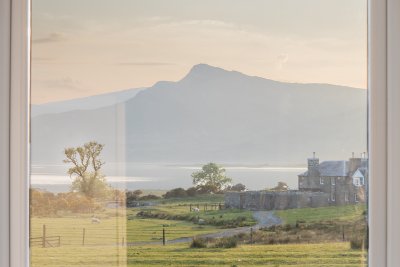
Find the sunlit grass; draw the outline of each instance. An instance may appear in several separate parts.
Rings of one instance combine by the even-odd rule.
[[[283,219],[284,223],[291,224],[295,224],[297,220],[301,220],[307,222],[314,222],[335,220],[336,221],[343,221],[352,222],[360,219],[363,215],[364,211],[366,211],[366,205],[362,204],[358,205],[336,206],[327,207],[315,208],[308,208],[294,209],[274,211],[276,215]]]
[[[187,243],[181,244],[162,246],[110,247],[99,247],[95,246],[80,248],[66,247],[41,249],[43,248],[33,248],[31,266],[35,267],[50,266],[54,267],[69,266],[80,266],[84,267],[105,266],[193,266],[278,266],[315,266],[366,267],[366,252],[358,250],[351,250],[349,244],[345,243],[303,244],[293,245],[242,245],[236,248],[228,249],[218,249],[214,248],[194,249],[189,248]]]

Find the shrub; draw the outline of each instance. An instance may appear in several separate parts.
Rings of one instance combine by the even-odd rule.
[[[225,237],[227,238],[222,238],[218,239],[214,245],[215,248],[233,248],[237,247],[238,241],[239,240],[235,237]]]
[[[181,188],[176,188],[167,192],[162,196],[165,198],[178,198],[187,197],[187,194],[185,189]]]
[[[139,198],[139,200],[156,200],[161,198],[161,197],[151,194],[147,195],[146,195]]]
[[[363,247],[363,240],[359,238],[355,238],[355,239],[350,240],[350,243],[351,249],[362,249]]]
[[[190,247],[191,248],[206,248],[207,246],[207,240],[203,238],[196,238],[198,239],[193,239],[191,244]]]
[[[198,193],[197,188],[195,187],[191,187],[187,189],[186,192],[187,196],[191,196],[192,197],[197,195]]]

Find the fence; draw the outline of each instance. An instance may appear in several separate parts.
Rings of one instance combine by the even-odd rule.
[[[203,211],[220,210],[224,209],[224,204],[222,203],[205,203],[201,204],[189,204],[189,211],[193,211],[197,208],[198,211],[203,210]]]
[[[41,237],[38,237],[30,238],[30,246],[36,246],[36,245],[40,246],[44,248],[49,247],[60,247],[61,245],[61,236],[47,236],[46,233],[46,225],[43,225],[43,232]]]
[[[62,227],[62,229],[43,225],[42,230],[42,236],[38,237],[30,237],[30,247],[40,247],[44,248],[66,246],[72,246],[76,247],[81,246],[91,246],[108,245],[125,246],[137,244],[158,244],[167,245],[167,238],[171,239],[184,238],[190,238],[196,235],[196,232],[190,231],[186,229],[169,228],[168,226],[157,227],[157,229],[132,229],[128,230],[125,228],[115,228],[105,227],[95,228],[85,227],[81,228],[71,227]],[[62,235],[47,235],[49,234],[59,233]],[[203,230],[200,226],[198,230]],[[61,240],[63,241],[61,245]]]

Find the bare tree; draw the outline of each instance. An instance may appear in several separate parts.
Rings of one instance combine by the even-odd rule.
[[[78,147],[66,148],[64,151],[66,158],[63,162],[72,164],[72,167],[68,169],[68,173],[74,180],[72,184],[71,190],[79,192],[90,198],[97,197],[105,197],[110,187],[106,183],[105,177],[101,174],[100,169],[105,163],[100,158],[100,154],[105,145],[92,141]]]

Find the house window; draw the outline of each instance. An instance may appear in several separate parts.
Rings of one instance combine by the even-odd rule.
[[[253,221],[232,210],[222,210],[223,205],[234,206],[223,196],[226,188],[274,189],[262,194],[247,192],[235,195],[234,202],[245,208],[268,204],[264,209],[299,209],[300,219],[308,213],[300,208],[335,206],[336,194],[342,196],[335,179],[343,174],[351,149],[336,145],[336,141],[359,144],[363,152],[366,148],[366,140],[360,142],[366,129],[367,107],[367,89],[366,78],[365,45],[366,12],[361,5],[350,18],[338,18],[345,7],[339,4],[336,12],[317,10],[325,16],[309,19],[310,9],[301,4],[294,10],[294,2],[286,6],[278,0],[265,1],[259,6],[240,0],[231,7],[242,16],[228,16],[223,7],[204,0],[189,4],[184,1],[168,0],[168,12],[153,7],[167,1],[130,1],[127,7],[110,3],[77,5],[70,1],[64,0],[67,8],[52,7],[48,11],[43,4],[33,7],[33,46],[35,53],[32,63],[32,163],[32,189],[31,240],[42,240],[41,247],[57,246],[57,255],[68,254],[70,249],[90,248],[90,256],[78,253],[67,259],[79,262],[87,261],[94,266],[101,258],[92,253],[93,247],[119,265],[119,253],[128,260],[153,260],[127,244],[142,243],[160,254],[164,265],[174,264],[174,257],[169,257],[160,246],[165,242],[164,230],[171,239],[202,235],[196,223],[230,219],[236,228]],[[324,152],[321,162],[313,155],[305,183],[307,191],[290,192],[280,181],[293,185],[300,174],[299,168],[280,168],[300,157],[310,148],[310,131],[306,127],[311,120],[315,136],[311,136],[317,149]],[[337,110],[350,115],[354,110],[364,118],[350,131],[341,132],[335,136],[326,126],[340,122],[344,125],[355,125],[351,116],[338,116]],[[186,217],[195,218],[182,225],[177,221],[164,229],[161,216],[167,209],[171,214],[183,212]],[[47,266],[49,261],[64,263],[65,258],[42,257],[48,250],[33,248],[31,261]],[[154,206],[153,216],[132,218],[131,214],[149,213],[141,204]],[[233,259],[218,248],[215,254],[227,266]],[[189,249],[179,254],[188,261],[182,265],[193,265]],[[192,203],[191,196],[194,202],[187,208],[172,198],[181,198],[182,203]],[[353,16],[364,19],[365,25],[354,23]],[[121,93],[115,90],[122,87],[138,88]],[[200,166],[188,167],[188,162],[205,163]],[[329,161],[337,155],[344,155],[340,161]],[[54,173],[61,179],[55,179],[42,173]],[[227,231],[210,224],[212,231]],[[273,13],[285,13],[287,18],[276,17]],[[62,233],[61,242],[51,238]],[[336,220],[325,213],[323,220]],[[345,41],[354,32],[361,35]],[[349,61],[357,63],[348,65],[349,69],[342,69]],[[229,182],[242,183],[247,187],[233,185]],[[209,9],[217,12],[210,19]],[[265,161],[267,168],[256,166]],[[86,186],[88,177],[94,182]],[[282,10],[274,12],[277,4]],[[152,191],[166,194],[153,195]],[[285,133],[293,133],[294,139]],[[235,108],[227,109],[226,104]]]
[[[349,202],[349,196],[348,192],[345,192],[344,194],[345,202]]]
[[[356,192],[354,195],[354,202],[357,203],[359,202],[358,196]]]

